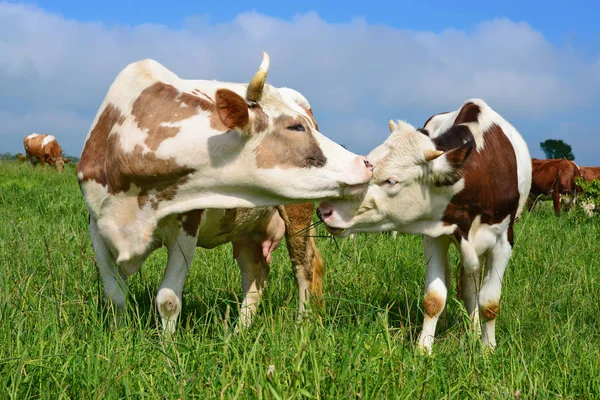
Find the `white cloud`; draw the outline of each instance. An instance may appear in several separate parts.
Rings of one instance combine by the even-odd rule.
[[[74,21],[27,4],[0,3],[0,114],[8,123],[0,124],[0,151],[20,151],[22,138],[32,130],[53,131],[69,154],[79,154],[90,124],[102,99],[119,70],[132,61],[153,57],[181,76],[188,78],[248,81],[260,61],[261,50],[268,50],[272,59],[269,81],[275,85],[295,87],[310,99],[325,134],[356,151],[366,153],[387,136],[387,121],[391,118],[407,119],[415,125],[421,124],[428,115],[456,108],[467,98],[480,96],[512,122],[544,120],[555,119],[558,127],[562,113],[571,113],[599,102],[600,60],[597,55],[583,57],[566,48],[557,47],[526,23],[501,20],[486,21],[467,30],[450,29],[440,32],[419,32],[369,24],[360,18],[344,24],[329,24],[314,13],[300,15],[288,21],[254,13],[244,13],[228,23],[210,24],[207,16],[189,16],[180,30],[154,24],[126,26]],[[527,133],[538,141],[529,144],[533,148],[548,136],[541,132]]]

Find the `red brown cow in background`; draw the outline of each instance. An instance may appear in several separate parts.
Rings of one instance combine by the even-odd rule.
[[[40,160],[44,169],[46,162],[52,166],[55,166],[58,172],[63,172],[64,164],[70,161],[62,156],[62,150],[55,137],[51,135],[32,133],[25,138],[23,143],[26,153],[26,159],[36,158]]]
[[[546,200],[547,196],[551,196],[556,216],[560,215],[561,202],[566,211],[574,205],[576,193],[581,190],[575,183],[575,178],[583,176],[581,170],[574,162],[564,159],[538,159],[532,158],[532,182],[529,199],[529,211],[533,209],[538,200]]]
[[[600,180],[600,167],[580,167],[581,174],[585,180],[591,181],[594,180]]]

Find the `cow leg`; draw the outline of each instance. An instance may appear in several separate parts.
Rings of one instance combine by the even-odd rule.
[[[460,248],[461,256],[460,281],[460,294],[466,309],[472,321],[474,329],[480,332],[479,316],[478,309],[478,296],[480,283],[481,263],[473,247],[466,239],[462,239]]]
[[[424,235],[423,242],[426,266],[426,278],[424,302],[424,317],[423,328],[419,336],[419,348],[431,352],[434,339],[436,325],[440,315],[445,307],[447,295],[447,284],[445,274],[448,256],[448,250],[450,242],[449,238],[445,236],[434,238]]]
[[[233,242],[234,254],[242,275],[242,282],[243,298],[240,313],[238,328],[246,328],[250,326],[262,296],[266,281],[270,268],[264,257],[261,244],[254,241],[249,238],[245,238]]]
[[[107,246],[99,231],[96,221],[90,217],[89,229],[91,241],[94,249],[96,262],[99,274],[102,279],[105,299],[111,307],[115,307],[114,321],[115,327],[118,323],[121,315],[124,309],[127,290],[126,276],[120,273],[120,270],[117,265],[115,257]]]
[[[554,190],[552,194],[553,203],[554,209],[556,216],[558,216],[560,215],[560,211],[561,195],[557,190]]]
[[[496,317],[498,313],[501,293],[502,279],[512,253],[512,247],[508,240],[508,232],[505,232],[492,249],[488,253],[486,259],[486,266],[482,286],[479,295],[479,311],[482,322],[482,339],[484,346],[492,347],[496,347],[495,334],[495,325]]]
[[[168,251],[168,259],[166,269],[156,297],[156,303],[161,319],[163,331],[167,336],[175,332],[177,320],[182,308],[182,294],[185,281],[188,275],[190,266],[192,262],[197,241],[197,230],[200,219],[200,214],[192,214],[193,212],[183,216],[183,223],[181,219],[173,218],[166,222],[166,226],[161,230],[163,239]],[[186,229],[181,225],[186,224]]]

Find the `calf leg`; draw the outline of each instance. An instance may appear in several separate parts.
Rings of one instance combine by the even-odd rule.
[[[486,266],[482,286],[479,295],[479,312],[482,322],[482,340],[484,345],[490,347],[495,347],[496,343],[495,338],[495,325],[496,317],[499,311],[499,306],[501,293],[502,279],[512,253],[512,247],[507,238],[509,233],[505,232],[492,249],[488,253],[486,259]]]
[[[244,238],[233,242],[234,252],[237,262],[241,271],[242,279],[243,298],[240,312],[239,323],[239,328],[246,328],[250,326],[254,317],[261,298],[270,269],[268,263],[263,255],[261,243],[258,243],[248,238]]]
[[[419,336],[419,348],[431,352],[434,339],[436,324],[445,306],[447,295],[447,285],[445,277],[445,271],[447,263],[448,251],[450,240],[446,237],[442,237],[434,238],[424,235],[423,240],[426,268],[426,278],[424,302],[424,317],[423,328]]]
[[[163,278],[156,297],[156,303],[161,318],[163,331],[168,336],[175,332],[177,320],[182,308],[182,291],[192,262],[197,241],[197,231],[200,220],[200,212],[192,211],[177,218],[173,218],[166,222],[166,226],[161,230],[168,252],[168,259]]]
[[[473,328],[480,332],[478,306],[478,295],[480,283],[481,264],[480,260],[471,244],[465,239],[461,239],[461,246],[460,294],[466,309],[473,323]]]

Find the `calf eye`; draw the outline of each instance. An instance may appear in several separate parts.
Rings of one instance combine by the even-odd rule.
[[[305,130],[304,126],[301,124],[300,123],[287,127],[288,130],[304,132]]]
[[[384,184],[389,185],[394,185],[398,183],[398,181],[392,178],[390,178],[386,180],[382,183]]]

